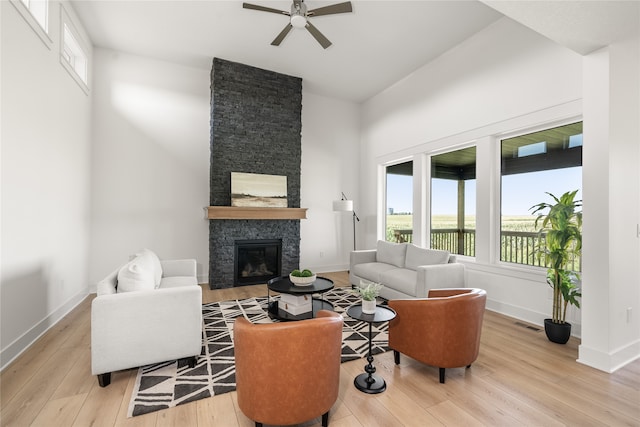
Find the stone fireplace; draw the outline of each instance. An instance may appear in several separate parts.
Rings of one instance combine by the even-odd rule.
[[[302,79],[220,59],[214,57],[211,75],[211,111],[210,206],[231,206],[231,171],[287,176],[287,208],[300,208],[300,187]],[[209,221],[209,284],[211,289],[228,288],[237,284],[236,251],[236,241],[262,240],[281,241],[280,260],[280,274],[299,268],[300,219],[217,219]]]

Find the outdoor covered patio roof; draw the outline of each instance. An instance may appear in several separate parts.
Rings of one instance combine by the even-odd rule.
[[[582,166],[582,122],[578,122],[567,125],[502,140],[501,146],[502,170],[502,175],[507,175]],[[432,178],[467,181],[476,178],[476,146],[432,156]],[[404,175],[413,176],[413,166],[411,161],[387,167],[387,174]]]

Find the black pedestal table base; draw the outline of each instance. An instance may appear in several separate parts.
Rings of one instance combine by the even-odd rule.
[[[386,389],[386,382],[381,376],[375,375],[376,369],[373,363],[374,359],[372,355],[372,324],[376,322],[382,322],[392,320],[396,315],[395,311],[388,307],[376,306],[376,312],[372,314],[362,313],[362,305],[358,304],[351,307],[347,310],[347,314],[351,317],[358,320],[364,321],[369,323],[369,335],[368,356],[367,358],[368,364],[364,366],[365,373],[359,374],[354,380],[354,384],[357,389],[368,394],[375,394],[384,392]]]

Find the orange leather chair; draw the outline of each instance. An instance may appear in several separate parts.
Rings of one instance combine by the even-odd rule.
[[[394,350],[395,363],[400,364],[400,352],[427,365],[439,367],[439,383],[445,383],[445,368],[469,367],[478,357],[483,317],[486,303],[486,291],[481,289],[462,288],[460,289],[431,289],[426,299],[389,300],[388,305],[396,311],[397,315],[389,324],[389,347]]]
[[[320,310],[314,319],[266,324],[252,324],[243,317],[235,319],[234,332],[237,399],[241,411],[259,427],[264,424],[287,425],[301,423],[322,416],[322,426],[327,427],[329,411],[337,399],[339,390],[343,317],[335,312]]]

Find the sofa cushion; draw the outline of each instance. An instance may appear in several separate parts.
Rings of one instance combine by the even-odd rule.
[[[417,273],[415,270],[405,269],[397,269],[386,271],[380,274],[380,281],[384,286],[399,292],[415,297],[417,292]]]
[[[390,264],[400,268],[404,268],[407,245],[406,243],[393,243],[380,240],[377,243],[376,260],[377,262]]]
[[[447,251],[421,248],[413,244],[407,244],[405,267],[409,269],[415,270],[418,266],[423,265],[444,264],[448,263],[450,253]]]
[[[156,288],[155,281],[155,271],[153,259],[149,254],[141,254],[126,264],[119,270],[118,274],[117,293],[137,291],[152,290]]]
[[[387,263],[373,262],[371,263],[367,263],[357,264],[353,266],[352,273],[357,276],[363,279],[378,283],[380,283],[380,279],[381,273],[391,270],[397,270],[399,269]]]
[[[150,250],[145,248],[140,251],[136,256],[141,256],[148,257],[151,261],[153,269],[154,277],[154,284],[157,289],[160,285],[161,280],[163,272],[161,263],[159,257],[154,252]]]

